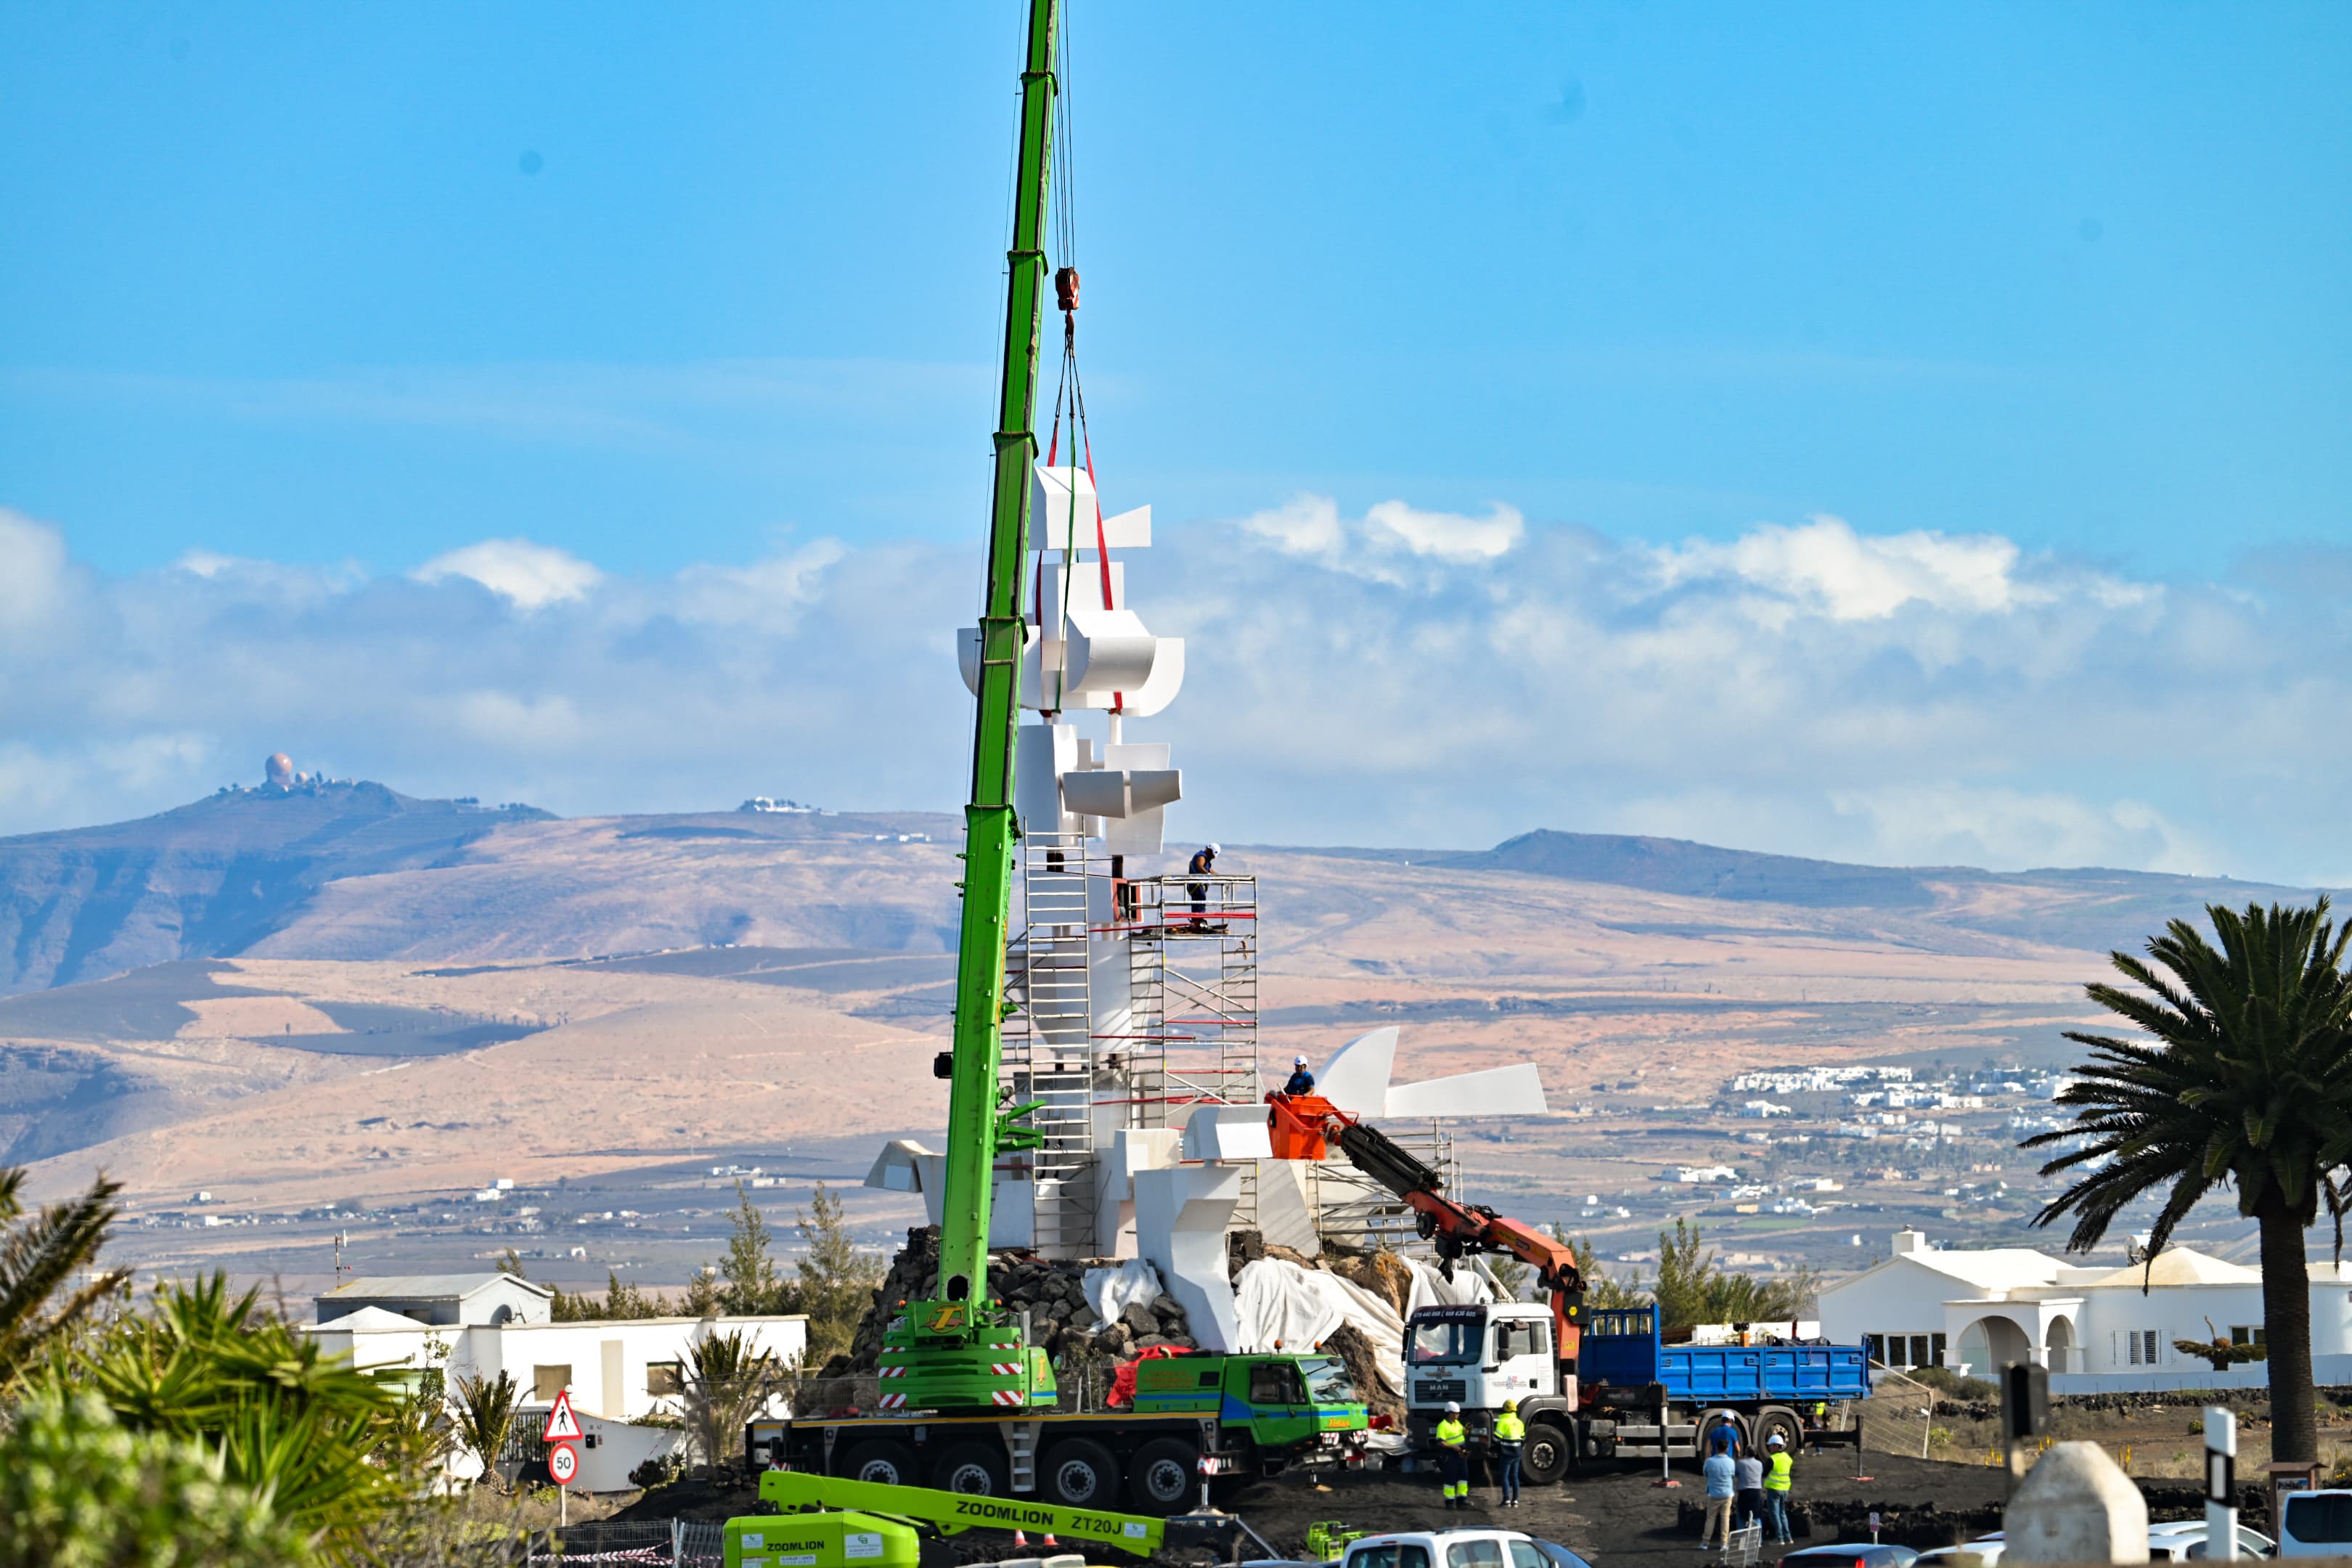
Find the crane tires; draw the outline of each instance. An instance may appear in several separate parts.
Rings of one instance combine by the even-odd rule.
[[[914,1453],[906,1446],[891,1439],[875,1438],[857,1445],[848,1451],[836,1473],[845,1479],[905,1486],[920,1485],[920,1471]]]
[[[1160,1437],[1143,1444],[1133,1456],[1128,1470],[1127,1489],[1130,1504],[1138,1512],[1164,1516],[1182,1510],[1192,1498],[1197,1479],[1200,1452],[1194,1445],[1181,1438]]]
[[[1559,1482],[1568,1472],[1575,1461],[1575,1442],[1568,1431],[1549,1421],[1538,1420],[1529,1423],[1522,1447],[1521,1467],[1525,1480],[1531,1485],[1543,1486]]]
[[[1095,1442],[1080,1437],[1056,1444],[1044,1454],[1039,1468],[1040,1487],[1050,1500],[1059,1505],[1108,1510],[1115,1507],[1119,1495],[1120,1475],[1118,1463],[1109,1451]]]
[[[1756,1452],[1766,1453],[1769,1437],[1777,1432],[1783,1439],[1786,1449],[1792,1456],[1799,1452],[1803,1440],[1802,1424],[1796,1411],[1785,1405],[1766,1405],[1759,1411],[1753,1420],[1753,1436]]]
[[[1010,1490],[1007,1461],[1000,1449],[979,1442],[961,1442],[950,1445],[934,1463],[930,1484],[934,1489],[968,1495],[1003,1496]]]

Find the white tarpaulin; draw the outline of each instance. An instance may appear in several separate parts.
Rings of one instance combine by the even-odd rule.
[[[1164,1291],[1160,1278],[1148,1259],[1131,1258],[1115,1268],[1088,1269],[1083,1274],[1082,1288],[1087,1301],[1105,1322],[1117,1319],[1127,1305],[1139,1302],[1147,1307]]]
[[[1452,1281],[1448,1281],[1435,1266],[1411,1258],[1403,1259],[1412,1273],[1413,1281],[1407,1303],[1406,1315],[1425,1306],[1482,1304],[1495,1301],[1499,1294],[1479,1268],[1484,1258],[1474,1258],[1456,1265]]]
[[[1333,1273],[1306,1268],[1286,1259],[1260,1258],[1243,1267],[1235,1285],[1241,1352],[1271,1351],[1278,1342],[1286,1352],[1307,1352],[1344,1323],[1358,1329],[1370,1343],[1382,1383],[1400,1396],[1403,1391],[1402,1320],[1385,1300]]]

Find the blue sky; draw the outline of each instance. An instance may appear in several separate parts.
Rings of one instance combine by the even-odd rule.
[[[1307,496],[1353,521],[1384,501],[1459,519],[1512,510],[1528,563],[1714,563],[1853,628],[1851,588],[1772,565],[1823,514],[1843,521],[1865,563],[1927,559],[1899,541],[1944,537],[2013,546],[2015,583],[2117,583],[2183,605],[2257,605],[2263,637],[2344,637],[2320,590],[2350,544],[2349,14],[2332,6],[1104,6],[1074,10],[1075,182],[1096,452],[1115,503],[1151,500],[1188,600],[1162,618],[1208,627],[1214,590],[1318,600],[1313,574],[1360,571],[1248,526]],[[520,540],[591,567],[606,598],[840,553],[839,583],[887,559],[969,601],[982,515],[1021,7],[17,6],[0,10],[0,500],[103,624],[91,681],[202,663],[123,606],[177,603],[191,639],[222,635],[191,601],[187,560],[246,562],[247,626],[425,588],[406,574],[485,541]],[[537,789],[568,810],[641,808],[789,786],[801,758],[848,745],[855,720],[748,746],[723,783],[560,754],[445,756],[420,732],[395,756],[285,698],[193,721],[185,706],[0,710],[0,826],[169,804],[277,733],[398,782]],[[1467,772],[1316,786],[1350,804],[1303,815],[1358,840],[1469,839],[1511,826],[1632,826],[1801,851],[1899,858],[1941,841],[1853,831],[1840,790],[1952,786],[1938,763],[1890,756],[1697,787],[1670,757],[1506,800]],[[2302,826],[2228,822],[2241,779],[2163,757],[2112,766],[2052,754],[1998,677],[2039,589],[2020,599],[1924,593],[1899,612],[1957,615],[2003,651],[1899,656],[1985,704],[1995,751],[1969,786],[2165,820],[2171,849],[2102,837],[1987,845],[2283,875],[2317,855]],[[822,781],[879,804],[950,805],[961,768],[916,746],[874,774]],[[468,638],[538,637],[594,592],[531,606],[491,588]],[[2242,669],[2221,711],[2283,698],[2312,650],[2280,644]],[[2264,788],[2336,798],[2295,742],[2251,738]],[[1531,769],[1577,771],[1566,735],[1498,732]],[[2187,679],[2222,679],[2191,616],[2165,634]],[[2081,666],[2032,678],[2053,712],[2093,700]],[[1426,597],[1385,605],[1407,638],[1444,619]],[[550,671],[514,700],[595,706]],[[886,704],[901,676],[866,674],[843,689]],[[1663,613],[1654,583],[1598,619]],[[1787,624],[1755,656],[1792,679]],[[1226,704],[1202,671],[1184,706]],[[1226,835],[1274,814],[1235,803]]]

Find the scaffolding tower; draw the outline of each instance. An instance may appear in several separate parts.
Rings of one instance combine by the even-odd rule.
[[[1007,995],[1015,1007],[1003,1025],[1001,1079],[1011,1106],[1034,1105],[1021,1123],[1042,1135],[1043,1143],[1005,1173],[1030,1177],[1034,1208],[1030,1245],[1048,1257],[1090,1257],[1097,1249],[1095,1099],[1097,1078],[1094,931],[1108,907],[1108,868],[1081,834],[1029,834],[1023,838],[1021,925],[1008,943]]]
[[[1119,1130],[1181,1126],[1197,1106],[1259,1101],[1257,910],[1255,878],[1215,873],[1130,879],[1083,835],[1031,833],[1022,840],[1020,921],[1008,944],[1007,999],[1013,1006],[1003,1028],[1001,1083],[1012,1106],[1034,1105],[1022,1123],[1042,1135],[1041,1147],[1003,1163],[1000,1173],[1033,1182],[1031,1246],[1048,1256],[1087,1257],[1101,1251],[1096,1161]],[[1256,1171],[1245,1168],[1236,1226],[1256,1223]]]
[[[1179,1126],[1199,1105],[1255,1105],[1262,1098],[1257,1052],[1259,1019],[1258,900],[1255,876],[1188,872],[1121,881],[1118,903],[1129,953],[1129,1076],[1135,1089],[1136,1126]],[[1254,1166],[1244,1167],[1242,1196],[1233,1222],[1240,1229],[1256,1225],[1258,1176]]]

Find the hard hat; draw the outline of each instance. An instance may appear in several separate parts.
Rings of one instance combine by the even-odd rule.
[[[1213,856],[1222,854],[1222,846],[1213,842],[1205,847],[1207,853]]]
[[[1444,1408],[1447,1415],[1456,1415],[1460,1413],[1462,1407],[1457,1401],[1448,1401]]]
[[[1303,1055],[1296,1055],[1294,1058],[1294,1066],[1304,1067],[1307,1065],[1309,1059]]]
[[[1518,1402],[1515,1397],[1505,1401],[1502,1408],[1505,1413],[1516,1414],[1518,1407]]]
[[[1785,1446],[1783,1437],[1779,1432],[1774,1432],[1768,1438],[1768,1446],[1774,1447],[1781,1447]]]

